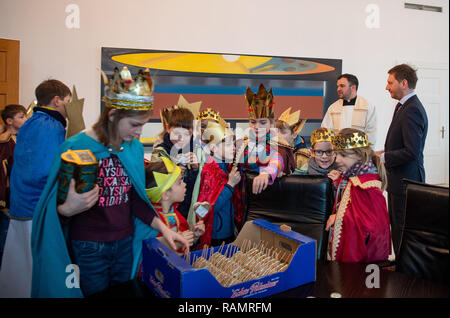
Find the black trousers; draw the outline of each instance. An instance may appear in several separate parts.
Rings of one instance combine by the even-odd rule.
[[[399,250],[403,231],[405,216],[405,195],[400,195],[396,194],[388,193],[388,210],[390,219],[393,248],[396,255],[398,255]]]

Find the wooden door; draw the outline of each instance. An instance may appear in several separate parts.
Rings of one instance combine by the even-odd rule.
[[[18,104],[19,100],[19,68],[20,46],[20,41],[3,39],[0,38],[0,112],[7,104]],[[4,123],[3,122],[0,117],[0,123]]]
[[[417,74],[419,79],[417,83],[416,91],[418,96],[427,112],[428,122],[428,132],[425,145],[424,154],[424,163],[427,183],[435,184],[448,185],[448,168],[449,160],[448,137],[448,111],[449,107],[448,82],[448,65],[418,64],[418,69]]]

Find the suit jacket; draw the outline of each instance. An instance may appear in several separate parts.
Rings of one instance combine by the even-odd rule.
[[[387,191],[393,194],[402,195],[404,187],[401,179],[406,178],[421,182],[425,182],[425,172],[423,162],[423,151],[428,128],[428,119],[424,107],[415,94],[406,101],[393,118],[386,137],[385,146],[385,165],[388,177],[388,182]]]

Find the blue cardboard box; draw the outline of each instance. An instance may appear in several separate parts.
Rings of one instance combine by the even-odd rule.
[[[295,252],[286,270],[281,272],[226,287],[222,286],[206,268],[196,268],[190,265],[182,256],[178,255],[156,239],[143,240],[143,270],[142,277],[145,284],[159,296],[170,298],[232,298],[263,297],[275,294],[316,280],[316,241],[311,238],[261,219],[246,222],[234,243],[239,246],[244,240],[249,240],[255,243],[262,241],[267,242],[273,246],[291,252]],[[195,251],[190,254],[191,259],[201,256],[202,251]],[[218,251],[219,247],[215,247],[214,252]]]

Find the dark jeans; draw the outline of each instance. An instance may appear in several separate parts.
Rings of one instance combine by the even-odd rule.
[[[9,224],[9,217],[1,211],[0,212],[0,267],[1,269],[2,254],[3,256],[4,247],[6,240],[7,233]]]
[[[79,266],[80,276],[80,286],[85,297],[106,289],[119,283],[130,280],[132,268],[132,261],[133,257],[132,248],[132,236],[122,240],[107,242],[100,242],[72,240],[72,252],[75,263]]]

